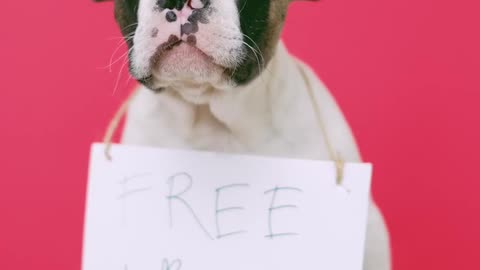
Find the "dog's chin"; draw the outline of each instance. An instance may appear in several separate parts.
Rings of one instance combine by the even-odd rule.
[[[207,86],[214,87],[225,82],[225,68],[214,63],[213,59],[197,48],[183,42],[169,50],[162,52],[156,64],[153,68],[152,72],[154,83],[157,88],[164,88],[168,87],[179,88],[197,88],[200,90]]]

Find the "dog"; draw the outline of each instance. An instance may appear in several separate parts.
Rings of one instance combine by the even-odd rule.
[[[289,4],[295,0],[115,0],[115,17],[128,46],[129,69],[132,76],[142,84],[129,104],[122,142],[129,144],[214,151],[308,159],[332,159],[326,137],[346,162],[361,162],[361,157],[349,127],[334,99],[308,66],[290,55],[280,39],[280,35]],[[391,268],[388,233],[382,215],[372,200],[369,211],[364,270],[387,270]],[[321,112],[322,126],[318,124],[315,107]]]

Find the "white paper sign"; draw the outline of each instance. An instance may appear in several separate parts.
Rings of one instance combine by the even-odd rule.
[[[96,144],[92,147],[88,192],[84,245],[83,270],[286,270],[299,269],[340,270],[362,270],[371,171],[371,164],[346,164],[343,187],[337,187],[335,179],[335,165],[331,162],[275,158],[126,146],[113,146],[111,162],[105,158],[103,144]]]

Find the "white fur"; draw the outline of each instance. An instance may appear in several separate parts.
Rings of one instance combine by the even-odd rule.
[[[308,93],[309,88],[313,90],[316,96],[315,102],[318,104],[323,116],[328,134],[335,148],[346,161],[359,162],[361,158],[349,127],[335,101],[328,91],[309,68],[289,55],[281,43],[266,71],[247,86],[233,89],[218,89],[206,86],[200,91],[179,85],[168,87],[164,93],[156,94],[142,87],[131,105],[128,115],[123,139],[123,143],[173,148],[179,148],[229,152],[308,159],[329,159],[325,141],[317,123]],[[389,239],[381,214],[372,201],[369,218],[365,270],[390,270]]]

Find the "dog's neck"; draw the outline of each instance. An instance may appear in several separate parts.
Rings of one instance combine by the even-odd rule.
[[[292,58],[284,46],[282,42],[279,42],[274,56],[268,64],[266,68],[255,80],[244,86],[232,87],[228,85],[213,86],[211,85],[198,85],[186,83],[169,87],[166,90],[170,96],[175,97],[195,108],[193,117],[197,119],[205,116],[205,114],[210,114],[237,136],[244,138],[251,134],[258,138],[258,131],[262,130],[273,125],[272,121],[276,120],[277,115],[272,114],[282,114],[280,110],[289,104],[276,104],[272,101],[291,103],[300,96],[304,97],[308,93],[299,94],[293,92],[305,90],[301,89],[305,83],[295,61]]]
[[[332,131],[332,137],[339,141],[336,150],[348,154],[343,156],[348,160],[359,160],[356,152],[348,149],[354,147],[354,142],[342,116],[328,92],[310,69],[292,57],[280,42],[266,70],[256,79],[246,86],[229,89],[209,89],[210,92],[198,99],[185,93],[183,89],[170,89],[158,95],[149,90],[142,89],[130,106],[124,138],[124,142],[128,143],[173,148],[182,148],[235,153],[255,153],[264,155],[285,156],[296,158],[307,158],[330,159],[313,107],[313,102],[317,103],[324,113],[329,117],[325,119],[326,129]],[[309,93],[313,93],[317,96],[313,100]]]

